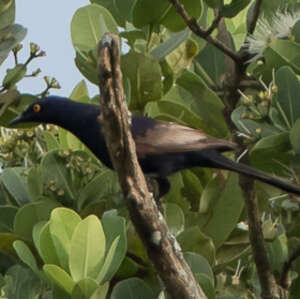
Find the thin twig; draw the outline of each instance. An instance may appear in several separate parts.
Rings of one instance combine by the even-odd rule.
[[[191,30],[194,33],[198,36],[204,39],[208,42],[212,44],[219,49],[237,63],[241,61],[240,56],[238,55],[224,44],[210,35],[211,33],[215,28],[218,24],[221,19],[222,16],[217,16],[213,23],[213,24],[207,31],[201,28],[200,26],[195,19],[190,17],[184,8],[184,6],[177,0],[169,0],[173,5],[175,9],[182,18],[186,24]]]
[[[253,10],[252,19],[251,18],[250,23],[248,29],[248,33],[252,35],[255,30],[256,25],[259,17],[261,4],[262,4],[262,0],[256,0]]]
[[[122,190],[125,197],[131,220],[134,225],[146,248],[149,256],[156,268],[163,282],[168,293],[175,299],[208,299],[197,282],[183,257],[180,247],[175,239],[168,230],[166,222],[162,215],[159,211],[151,195],[148,190],[144,176],[138,163],[134,141],[132,137],[128,119],[128,112],[126,103],[124,100],[124,92],[122,84],[122,74],[120,66],[120,48],[118,36],[113,34],[105,33],[99,44],[98,51],[98,68],[101,108],[101,113],[99,118],[114,168],[117,172]]]

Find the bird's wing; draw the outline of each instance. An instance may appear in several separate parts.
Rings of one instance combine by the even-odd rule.
[[[219,151],[225,151],[234,149],[237,145],[229,141],[228,141],[209,136],[199,130],[188,127],[171,122],[155,121],[154,125],[144,130],[144,134],[138,134],[135,136],[136,148],[139,155],[142,156],[149,154],[156,154],[176,152],[199,151],[206,149],[215,149]]]

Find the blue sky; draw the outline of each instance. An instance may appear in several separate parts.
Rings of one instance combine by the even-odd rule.
[[[21,92],[32,93],[39,93],[44,89],[45,84],[42,78],[46,75],[55,77],[59,82],[62,88],[58,90],[52,90],[50,94],[55,94],[63,96],[69,96],[75,85],[84,78],[77,69],[74,62],[74,51],[72,45],[70,34],[70,24],[74,13],[77,9],[90,3],[88,0],[53,0],[49,1],[25,0],[16,0],[16,23],[20,24],[28,29],[28,33],[23,43],[22,55],[20,55],[20,62],[28,57],[29,49],[29,43],[34,42],[40,46],[42,50],[46,51],[47,57],[39,58],[30,63],[29,72],[41,67],[42,73],[36,78],[26,78],[19,83],[18,87]],[[14,66],[13,56],[10,56],[3,64],[0,70],[0,80],[5,75],[6,69]],[[98,91],[97,87],[91,84],[88,85],[91,96],[95,95]]]

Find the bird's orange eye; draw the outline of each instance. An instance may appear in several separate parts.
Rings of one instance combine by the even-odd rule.
[[[41,106],[39,104],[35,104],[33,107],[33,111],[35,112],[39,112],[41,110]]]

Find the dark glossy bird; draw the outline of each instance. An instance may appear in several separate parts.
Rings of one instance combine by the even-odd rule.
[[[160,195],[167,193],[170,186],[166,176],[183,169],[195,167],[205,167],[230,170],[252,177],[291,193],[300,194],[300,189],[292,185],[254,169],[247,165],[235,162],[222,155],[222,152],[233,150],[235,148],[235,144],[229,141],[218,139],[207,135],[200,130],[191,128],[171,122],[160,121],[142,116],[133,116],[131,127],[132,134],[136,144],[137,155],[141,166],[145,174],[154,176],[159,183]],[[99,106],[71,101],[70,99],[52,96],[46,97],[32,104],[18,117],[11,121],[11,125],[29,122],[48,123],[57,125],[71,132],[81,140],[107,167],[112,168],[112,165],[98,118],[100,110]]]

